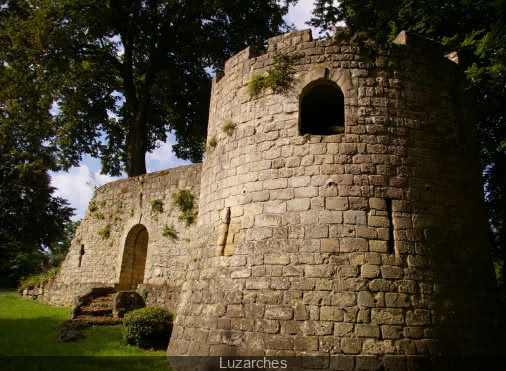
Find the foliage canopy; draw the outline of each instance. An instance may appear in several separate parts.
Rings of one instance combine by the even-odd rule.
[[[297,0],[208,0],[190,1],[168,0],[10,0],[3,0],[1,11],[6,33],[11,40],[14,52],[19,50],[26,54],[25,64],[31,64],[35,80],[44,88],[48,103],[58,102],[56,138],[60,164],[65,168],[77,165],[85,153],[101,159],[103,172],[118,176],[124,169],[129,177],[146,173],[145,154],[155,149],[160,141],[166,141],[168,131],[174,132],[178,142],[173,148],[178,157],[196,162],[202,158],[201,144],[206,134],[210,88],[209,69],[220,70],[226,59],[248,45],[262,47],[266,38],[288,29],[283,20],[289,5]]]

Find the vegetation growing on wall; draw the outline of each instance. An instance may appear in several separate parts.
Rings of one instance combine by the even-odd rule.
[[[291,88],[295,80],[294,75],[296,71],[293,67],[293,63],[301,56],[296,55],[292,56],[281,53],[283,54],[278,54],[273,57],[275,62],[274,66],[268,70],[266,75],[253,74],[248,84],[248,92],[251,98],[258,96],[263,91],[269,87],[276,94],[286,94]]]
[[[93,213],[97,211],[98,209],[98,207],[95,201],[91,201],[89,204],[89,208],[88,206],[90,212]]]
[[[171,226],[165,225],[163,229],[162,230],[162,236],[171,238],[172,239],[176,240],[178,237],[178,236],[177,232],[173,226]]]
[[[110,236],[111,228],[110,224],[107,224],[105,227],[98,231],[99,236],[103,238],[104,239],[108,239]]]
[[[151,201],[151,209],[152,213],[162,213],[163,211],[163,201],[159,199],[158,199]]]
[[[42,283],[46,282],[55,278],[57,274],[60,270],[59,266],[58,268],[52,268],[47,272],[35,275],[30,276],[22,281],[21,282],[19,288],[22,289],[32,287],[34,287]]]
[[[210,152],[215,149],[218,143],[217,139],[215,135],[214,135],[210,137],[206,145],[205,144],[205,149],[203,149],[207,152]]]
[[[232,120],[228,120],[224,122],[222,128],[223,132],[224,132],[229,136],[231,136],[233,133],[236,127],[236,125]]]
[[[182,190],[173,193],[172,197],[175,204],[178,207],[182,214],[179,217],[180,220],[184,220],[187,226],[193,224],[197,216],[197,212],[194,209],[194,197],[193,193],[189,190]]]

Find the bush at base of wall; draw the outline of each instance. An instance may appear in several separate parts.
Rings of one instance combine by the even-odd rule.
[[[136,310],[126,314],[123,321],[123,334],[125,341],[129,344],[136,345],[142,348],[146,348],[163,349],[167,347],[170,337],[172,331],[174,315],[163,308],[157,307],[149,307]]]

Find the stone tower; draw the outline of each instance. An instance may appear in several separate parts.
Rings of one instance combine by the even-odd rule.
[[[392,44],[380,48],[372,43],[355,41],[345,30],[338,30],[334,39],[313,41],[309,29],[269,39],[267,51],[261,54],[249,47],[227,61],[223,75],[215,77],[212,90],[208,135],[217,139],[203,162],[199,203],[198,238],[192,245],[192,254],[167,355],[254,355],[265,356],[312,355],[328,356],[397,355],[481,354],[486,351],[494,315],[495,286],[488,248],[477,149],[473,140],[473,108],[463,86],[463,76],[457,64],[445,58],[435,44],[403,31]],[[261,75],[273,67],[275,55],[294,55],[295,84],[283,95],[268,89],[253,98],[248,94],[248,83],[255,72]]]

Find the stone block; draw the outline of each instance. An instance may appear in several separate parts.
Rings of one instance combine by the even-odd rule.
[[[265,320],[261,319],[255,321],[255,328],[256,332],[263,333],[271,334],[275,334],[279,333],[280,327],[279,321],[275,320]]]
[[[305,336],[316,336],[329,335],[333,334],[334,330],[333,326],[335,325],[331,322],[321,321],[305,321],[302,327],[302,331]]]
[[[341,341],[341,350],[346,354],[358,354],[361,352],[362,348],[362,340],[358,338],[342,338]]]
[[[294,350],[307,352],[308,351],[314,351],[318,350],[318,337],[314,336],[308,337],[297,336],[294,340]]]
[[[413,311],[408,311],[406,314],[406,324],[409,326],[415,326],[430,325],[431,323],[431,315],[429,310],[416,309]]]
[[[342,238],[340,242],[340,251],[343,252],[364,252],[368,250],[368,242],[366,239],[360,238]]]
[[[322,306],[320,309],[320,320],[323,321],[343,321],[344,319],[344,314],[342,310],[338,308],[331,306]]]
[[[402,309],[381,309],[377,308],[371,310],[371,323],[394,325],[404,325],[404,315]]]
[[[359,337],[378,338],[379,338],[380,334],[380,330],[378,326],[377,325],[365,324],[357,324],[355,327],[355,336]]]
[[[381,325],[381,330],[382,338],[385,339],[390,339],[394,340],[402,338],[403,334],[403,328],[400,326],[383,325],[382,327]]]
[[[294,347],[292,338],[282,335],[264,335],[264,341],[265,349],[278,350],[292,350]]]
[[[410,303],[409,296],[405,294],[391,293],[386,293],[385,296],[386,305],[387,307],[396,308],[406,308],[410,306],[411,305]]]
[[[322,239],[321,241],[321,245],[320,249],[322,253],[338,253],[339,251],[339,240],[337,239]]]
[[[355,326],[351,323],[335,323],[334,328],[334,335],[340,337],[349,337],[353,335],[354,327]]]
[[[286,204],[287,210],[290,211],[304,211],[309,210],[310,206],[310,199],[308,198],[297,198],[299,199],[288,200]]]
[[[380,270],[379,266],[375,265],[366,264],[361,267],[361,272],[360,274],[362,278],[376,278],[380,276]]]
[[[344,224],[360,225],[364,225],[367,224],[367,220],[366,211],[348,210],[343,212],[344,222]]]
[[[292,308],[287,306],[271,305],[266,305],[265,312],[265,318],[268,319],[290,320],[293,318],[293,310]]]
[[[325,205],[326,209],[331,210],[336,210],[340,211],[347,210],[348,208],[348,198],[344,197],[327,197],[325,203]]]

